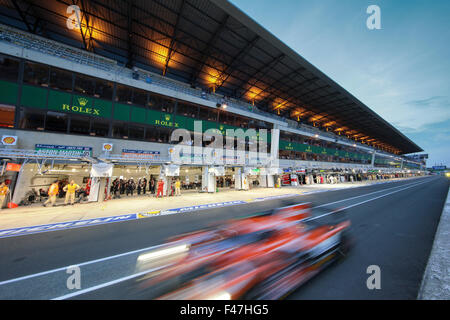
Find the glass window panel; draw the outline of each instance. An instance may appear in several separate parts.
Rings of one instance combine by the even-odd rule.
[[[75,77],[75,81],[74,90],[75,92],[83,94],[92,96],[95,92],[96,81],[95,78],[89,77],[84,75],[76,74]]]
[[[94,95],[98,98],[106,99],[108,100],[112,100],[113,92],[113,83],[111,82],[97,79],[96,82],[95,90],[95,94]]]
[[[44,86],[48,86],[49,78],[49,67],[45,65],[39,64],[38,63],[26,62],[24,68],[24,75],[23,79],[24,83],[26,83],[34,85]]]
[[[131,88],[124,85],[117,84],[116,93],[116,101],[118,102],[130,104],[132,103],[132,90]]]
[[[79,134],[89,135],[90,131],[90,118],[88,117],[71,115],[70,128],[70,133]]]
[[[90,135],[93,136],[99,136],[103,137],[108,136],[109,130],[109,120],[95,118],[93,119],[92,120],[92,125]]]
[[[47,114],[45,125],[45,130],[48,131],[58,132],[62,132],[66,133],[67,131],[68,122],[68,118],[67,114],[58,112],[48,111]]]
[[[113,125],[113,137],[115,138],[119,138],[128,139],[129,135],[128,130],[128,124],[123,122],[114,122]]]
[[[138,89],[134,89],[133,92],[133,104],[144,106],[148,105],[147,104],[147,92],[143,90]]]
[[[4,80],[17,82],[18,78],[19,65],[19,61],[16,59],[11,58],[7,56],[0,54],[0,79]]]
[[[157,142],[164,143],[169,143],[169,140],[171,135],[172,129],[166,128],[160,128],[159,131],[159,136]]]
[[[50,73],[50,87],[52,88],[70,92],[72,91],[72,76],[73,76],[72,72],[60,69],[55,68],[51,68]]]
[[[150,94],[149,97],[149,101],[148,105],[150,109],[160,111],[162,112],[173,113],[174,109],[174,101],[172,100],[158,95]]]
[[[177,114],[179,115],[188,117],[193,118],[197,118],[198,114],[198,106],[190,104],[178,102],[177,109]]]
[[[23,129],[44,130],[45,116],[45,112],[39,111],[40,110],[22,108],[21,110],[21,114],[19,126],[22,130]]]
[[[156,142],[158,141],[159,133],[159,128],[153,127],[147,127],[146,129],[145,136],[145,140],[148,141],[152,142]]]
[[[132,126],[129,127],[129,139],[139,140],[143,140],[144,138],[144,127],[132,125]]]

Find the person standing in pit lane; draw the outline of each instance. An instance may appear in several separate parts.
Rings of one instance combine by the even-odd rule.
[[[138,179],[137,186],[137,194],[140,195],[142,190],[142,179],[140,179],[142,178]]]
[[[156,198],[157,196],[158,198],[160,194],[162,198],[163,196],[164,181],[161,178],[158,183],[157,190]]]
[[[9,193],[9,189],[5,182],[2,182],[0,185],[0,211],[3,208],[6,197]]]
[[[147,179],[144,177],[142,181],[142,187],[144,196],[146,193],[147,183]]]
[[[177,196],[181,196],[181,184],[180,179],[177,179],[175,183],[175,195]]]
[[[67,185],[63,188],[66,193],[65,201],[65,205],[67,205],[70,200],[71,205],[73,205],[75,200],[75,194],[80,188],[80,186],[75,183],[74,180],[71,180],[70,184]]]
[[[46,202],[44,202],[43,206],[46,207],[49,202],[50,202],[52,206],[55,206],[56,200],[56,198],[59,192],[59,187],[58,182],[59,181],[55,180],[48,190],[48,195],[49,197]]]

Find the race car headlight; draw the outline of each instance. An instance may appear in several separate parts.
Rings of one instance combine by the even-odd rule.
[[[206,300],[231,300],[231,294],[225,291],[220,291],[222,292],[219,292],[206,298]]]
[[[184,245],[180,245],[162,249],[143,254],[140,255],[137,260],[142,263],[161,258],[172,255],[183,253],[187,251],[188,251],[190,246],[187,244],[182,244]]]

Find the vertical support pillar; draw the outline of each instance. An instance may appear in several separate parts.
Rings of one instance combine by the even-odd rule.
[[[274,175],[267,175],[267,187],[270,188],[274,188],[275,186],[275,182]]]
[[[216,178],[214,172],[212,172],[208,166],[204,166],[203,168],[202,166],[202,191],[205,191],[209,193],[213,193],[216,192]]]

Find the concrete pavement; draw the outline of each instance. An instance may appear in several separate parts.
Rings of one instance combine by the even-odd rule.
[[[417,299],[426,300],[450,300],[450,193],[449,191],[446,201],[440,220],[427,266],[422,282],[421,288]]]

